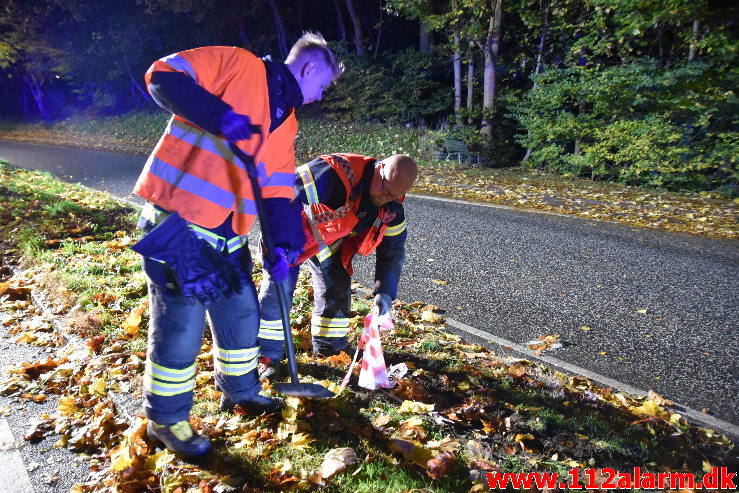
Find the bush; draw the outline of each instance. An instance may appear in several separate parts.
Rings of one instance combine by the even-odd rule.
[[[446,116],[452,110],[453,96],[453,87],[448,60],[435,54],[421,54],[412,49],[399,52],[384,53],[374,58],[366,56],[348,55],[342,58],[347,69],[337,85],[327,92],[322,107],[329,116],[346,121],[371,121],[429,123],[435,123]]]
[[[517,135],[518,143],[533,150],[527,165],[554,172],[630,184],[679,190],[735,189],[739,178],[737,167],[738,146],[736,128],[739,123],[737,99],[733,91],[739,80],[739,70],[726,70],[701,62],[692,62],[666,69],[650,61],[600,70],[577,67],[561,70],[551,70],[538,77],[539,87],[519,102],[512,105],[512,114],[528,133]]]

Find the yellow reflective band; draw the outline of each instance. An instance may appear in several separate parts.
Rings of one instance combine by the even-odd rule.
[[[401,223],[395,226],[389,227],[385,230],[384,235],[385,236],[395,236],[400,234],[404,231],[406,230],[406,222],[404,219]]]
[[[284,340],[284,332],[281,320],[268,320],[260,319],[260,329],[258,335],[258,337],[262,339],[275,340],[281,341]]]
[[[147,358],[146,364],[145,373],[160,380],[163,380],[173,382],[183,382],[193,378],[195,374],[195,364],[192,365],[184,369],[175,369],[169,368],[159,365]]]
[[[275,329],[281,329],[282,327],[282,321],[280,320],[270,320],[260,319],[260,328]]]
[[[303,165],[296,169],[303,182],[306,195],[309,205],[313,205],[319,203],[319,199],[316,187],[311,173],[308,165]]]
[[[348,332],[349,328],[348,326],[343,327],[333,328],[325,327],[317,325],[311,325],[311,332],[313,336],[328,337],[345,337]]]
[[[321,262],[325,260],[335,253],[340,247],[343,241],[343,238],[336,241],[328,247],[324,246],[320,250],[317,255],[319,262]]]
[[[303,182],[307,200],[310,205],[319,203],[318,193],[311,173],[307,164],[297,168],[298,173],[301,178]]]
[[[174,384],[169,384],[155,380],[151,376],[147,374],[144,377],[144,389],[156,395],[167,396],[171,396],[191,392],[195,386],[195,382],[194,378],[182,383]]]
[[[227,364],[222,362],[218,359],[214,360],[214,366],[217,371],[226,375],[233,376],[237,376],[245,374],[256,369],[258,362],[256,357],[249,361],[242,363]]]
[[[271,329],[267,329],[261,328],[257,336],[262,339],[275,340],[281,341],[284,340],[284,334],[283,330]]]
[[[235,251],[247,244],[247,236],[240,235],[231,239],[227,243],[227,251],[230,253]]]
[[[313,315],[311,321],[312,325],[327,327],[349,327],[349,318],[332,318],[322,317],[317,315]]]
[[[223,361],[247,361],[255,358],[258,354],[259,348],[257,347],[240,349],[228,350],[223,349],[213,346],[213,353],[214,357]]]

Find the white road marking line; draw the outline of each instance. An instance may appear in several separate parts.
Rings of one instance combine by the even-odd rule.
[[[34,489],[27,472],[22,458],[19,452],[14,449],[15,440],[9,425],[6,419],[0,419],[0,482],[4,491],[16,493],[34,493]]]

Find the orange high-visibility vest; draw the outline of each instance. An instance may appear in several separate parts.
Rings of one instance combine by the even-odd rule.
[[[362,199],[361,194],[353,200],[350,199],[351,191],[361,178],[368,163],[375,162],[374,158],[351,153],[338,153],[318,156],[335,170],[345,187],[347,200],[344,205],[335,210],[321,203],[308,163],[296,168],[296,173],[302,180],[307,201],[302,214],[306,243],[297,263],[316,255],[321,262],[341,248],[341,257],[344,267],[352,274],[351,260],[356,253],[366,256],[373,252],[381,242],[388,225],[394,218],[385,208],[381,209],[377,218],[369,229],[357,235],[346,239],[358,222],[356,214]]]
[[[149,158],[134,188],[136,194],[168,211],[176,212],[187,221],[205,228],[216,228],[233,212],[232,228],[237,234],[244,235],[248,233],[257,213],[252,190],[244,164],[233,155],[223,137],[209,133],[175,114],[170,121],[162,137]],[[146,73],[147,86],[153,71],[181,71],[192,78],[202,87],[228,103],[236,113],[248,115],[252,123],[261,126],[265,141],[255,158],[263,198],[292,198],[295,166],[294,141],[298,128],[294,112],[273,132],[269,132],[271,122],[266,70],[263,62],[247,50],[234,47],[203,47],[177,53],[154,62]],[[256,153],[260,136],[255,134],[249,141],[239,141],[238,147],[252,157]]]

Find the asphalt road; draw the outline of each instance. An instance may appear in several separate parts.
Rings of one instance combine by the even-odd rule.
[[[739,425],[739,407],[736,403],[739,385],[739,243],[603,222],[410,196],[406,203],[409,227],[406,263],[398,298],[435,304],[445,309],[449,317],[508,340],[524,344],[544,334],[560,334],[563,347],[550,353],[562,360],[644,390],[651,389],[669,399],[695,409],[708,409],[715,417]],[[68,181],[77,181],[127,198],[144,162],[144,157],[0,141],[0,157],[20,167],[48,170]],[[356,279],[369,287],[374,267],[371,258],[356,262]]]

